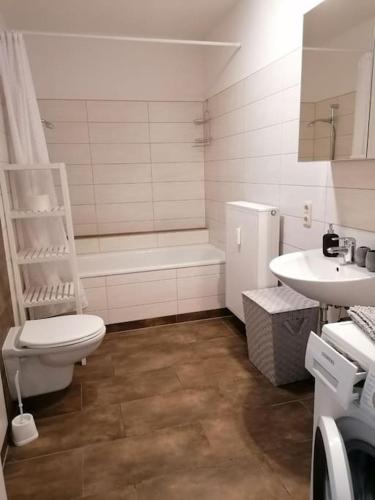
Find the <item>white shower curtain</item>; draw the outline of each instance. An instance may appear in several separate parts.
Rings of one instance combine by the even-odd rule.
[[[7,123],[9,134],[9,153],[11,162],[21,164],[49,164],[49,157],[26,50],[22,34],[15,32],[0,32],[0,71],[1,83],[5,104]],[[12,191],[18,203],[18,208],[25,209],[35,208],[38,196],[47,195],[51,206],[57,206],[57,195],[51,170],[32,170],[12,174],[10,181]],[[16,227],[23,241],[23,246],[29,248],[41,248],[51,245],[65,244],[67,236],[62,219],[45,219],[24,220]],[[30,285],[56,284],[62,281],[70,281],[72,277],[67,262],[57,263],[35,264],[27,266],[27,280]],[[64,313],[72,310],[72,305],[63,305],[35,308],[35,317],[45,317]]]

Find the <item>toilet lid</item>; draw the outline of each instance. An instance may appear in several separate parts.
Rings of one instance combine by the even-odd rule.
[[[105,330],[105,326],[103,320],[99,316],[80,314],[82,315],[70,315],[34,320],[26,321],[22,329],[19,339],[21,346],[26,347],[33,347],[37,348],[70,345],[81,342],[97,335]]]

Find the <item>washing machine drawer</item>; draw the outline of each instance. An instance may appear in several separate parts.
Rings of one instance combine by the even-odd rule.
[[[307,346],[305,362],[306,369],[316,378],[320,380],[326,387],[332,391],[333,395],[346,410],[351,403],[359,397],[359,393],[353,388],[357,383],[366,378],[367,372],[365,371],[354,362],[350,360],[331,346],[315,333],[311,332]]]

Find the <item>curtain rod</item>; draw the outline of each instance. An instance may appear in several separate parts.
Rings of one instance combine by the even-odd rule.
[[[20,31],[25,35],[49,36],[58,37],[92,39],[104,40],[125,41],[133,42],[152,43],[170,44],[193,45],[219,47],[232,47],[238,49],[241,47],[241,43],[231,42],[196,40],[175,39],[161,38],[134,37],[130,36],[111,35],[89,34],[70,33],[58,32],[28,31]]]

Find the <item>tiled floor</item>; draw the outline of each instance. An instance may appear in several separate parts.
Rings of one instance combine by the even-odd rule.
[[[40,438],[24,448],[11,448],[5,470],[9,500],[37,499],[42,500],[166,500],[259,500],[308,499],[309,468],[312,424],[312,383],[308,381],[276,389],[248,363],[245,338],[237,331],[229,317],[164,326],[108,335],[99,350],[89,359],[86,367],[77,366],[73,385],[62,393],[27,401],[27,409],[35,412]]]

